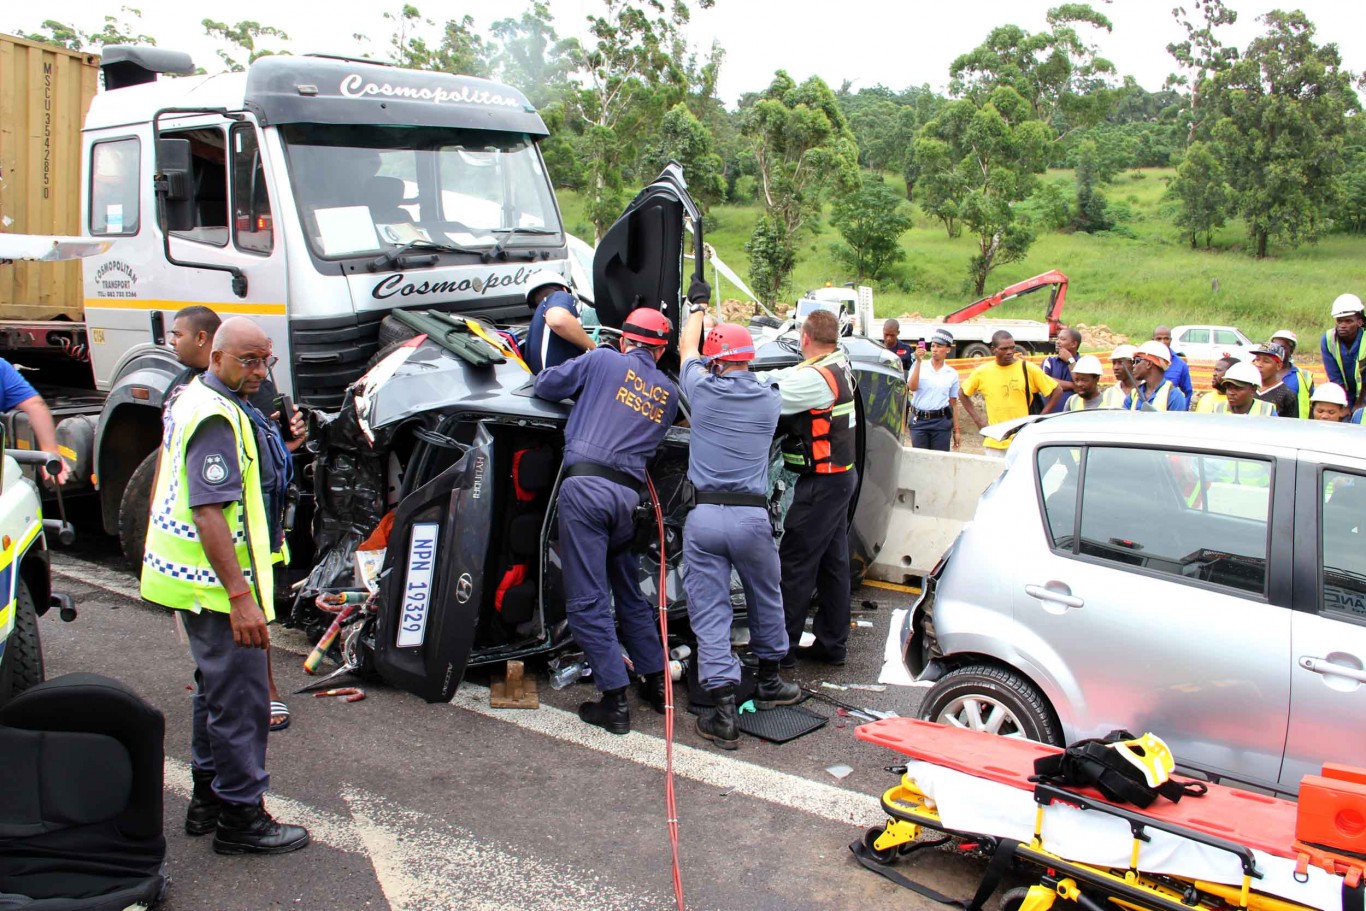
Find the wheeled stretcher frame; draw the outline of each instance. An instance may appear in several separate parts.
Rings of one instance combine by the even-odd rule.
[[[1113,906],[1150,911],[1363,911],[1361,866],[1331,872],[1309,867],[1294,852],[1294,803],[1211,785],[1212,801],[1196,798],[1146,809],[1110,803],[1096,792],[1028,781],[1034,756],[1057,749],[898,718],[859,727],[859,738],[882,744],[912,757],[907,766],[891,767],[902,779],[881,797],[886,823],[870,829],[849,847],[862,865],[933,901],[979,911],[1010,873],[1031,884],[1005,893],[1003,911],[1050,911],[1059,899],[1088,911],[1113,911]],[[990,859],[975,895],[966,901],[950,898],[899,873],[891,865],[922,848],[949,846]],[[1102,863],[1086,838],[1087,826],[1111,841],[1110,863]],[[1122,828],[1128,830],[1127,864],[1114,850]],[[944,820],[982,820],[984,829],[955,828]],[[1292,827],[1278,836],[1264,830],[1288,819]],[[975,800],[992,801],[991,808],[962,807]],[[1032,832],[1024,802],[1032,798]],[[1014,804],[1009,814],[996,813],[1001,804]]]

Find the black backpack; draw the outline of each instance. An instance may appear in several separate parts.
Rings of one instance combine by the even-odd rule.
[[[1208,787],[1201,782],[1170,779],[1155,787],[1151,786],[1141,770],[1118,753],[1113,744],[1137,739],[1131,732],[1116,729],[1102,738],[1079,740],[1060,753],[1035,760],[1033,781],[1065,787],[1094,787],[1108,800],[1117,803],[1129,803],[1145,809],[1159,796],[1177,803],[1183,796],[1204,796]]]

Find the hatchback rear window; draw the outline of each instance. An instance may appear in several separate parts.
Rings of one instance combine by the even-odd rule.
[[[1270,461],[1167,450],[1092,446],[1084,449],[1076,469],[1067,463],[1077,450],[1042,448],[1038,457],[1044,509],[1054,548],[1120,565],[1259,594],[1265,592],[1272,469]],[[1076,501],[1079,480],[1081,497],[1079,520]]]

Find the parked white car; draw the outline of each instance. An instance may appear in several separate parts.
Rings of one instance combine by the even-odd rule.
[[[1227,356],[1232,356],[1244,360],[1250,359],[1252,350],[1257,346],[1235,327],[1204,325],[1186,325],[1176,327],[1173,331],[1172,350],[1183,355],[1189,363],[1211,363]]]

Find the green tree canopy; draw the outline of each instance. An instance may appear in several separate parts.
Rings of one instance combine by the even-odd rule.
[[[41,26],[41,31],[33,33],[15,32],[17,36],[25,39],[78,51],[90,47],[101,47],[114,44],[156,45],[156,39],[138,31],[142,14],[140,9],[123,5],[119,11],[130,18],[128,22],[115,15],[103,16],[103,24],[99,31],[87,32],[67,23],[56,20],[45,20]]]
[[[1224,225],[1230,202],[1230,192],[1225,180],[1224,171],[1214,151],[1207,143],[1197,141],[1188,148],[1166,193],[1166,198],[1176,203],[1175,222],[1189,238],[1190,246],[1194,248],[1200,235],[1204,235],[1206,247],[1211,246],[1213,230]]]
[[[1048,30],[1033,34],[1013,24],[995,27],[980,46],[954,60],[950,68],[950,94],[967,98],[982,106],[997,88],[1009,87],[1028,103],[1035,117],[1060,131],[1094,124],[1104,117],[1113,99],[1108,86],[1115,69],[1110,61],[1097,55],[1096,48],[1084,42],[1077,28],[1087,26],[1111,32],[1111,20],[1085,3],[1067,3],[1047,11]]]
[[[975,294],[982,295],[988,275],[997,266],[1022,259],[1035,238],[1032,229],[1014,212],[1014,204],[1032,194],[1036,174],[1043,172],[1054,133],[1049,126],[1034,116],[1033,106],[1010,86],[997,86],[980,105],[968,97],[950,103],[922,130],[916,156],[929,147],[922,140],[936,140],[944,145],[937,150],[939,168],[953,169],[952,179],[963,194],[954,201],[961,224],[976,236],[977,250],[970,263],[969,280]],[[921,182],[949,178],[943,172],[922,174]]]
[[[875,280],[887,277],[892,266],[906,258],[906,254],[900,243],[901,235],[911,228],[913,221],[904,200],[881,179],[866,179],[860,190],[839,197],[832,208],[831,222],[840,232],[844,242],[833,245],[836,257],[852,271],[856,281]]]
[[[263,25],[256,21],[245,20],[232,25],[207,18],[201,21],[206,34],[221,39],[238,50],[234,54],[220,47],[217,52],[229,72],[242,72],[252,61],[276,52],[256,47],[259,40],[266,37],[287,41],[289,36],[278,28]]]
[[[1344,168],[1344,140],[1347,113],[1361,111],[1353,85],[1355,75],[1343,69],[1336,44],[1318,45],[1314,40],[1315,28],[1303,13],[1274,11],[1262,17],[1268,32],[1252,41],[1239,60],[1218,72],[1201,87],[1204,111],[1226,177],[1233,190],[1235,210],[1244,218],[1258,258],[1266,256],[1272,240],[1292,244],[1313,239],[1323,230],[1338,188],[1337,178]]]
[[[783,256],[764,267],[777,272],[776,288],[784,287],[791,267],[782,268],[782,263],[795,262],[795,244],[805,228],[819,215],[826,190],[850,191],[859,184],[857,144],[830,88],[816,76],[799,84],[780,69],[768,89],[743,113],[741,132],[751,142],[759,188],[758,195],[773,230],[768,230],[762,250],[771,250],[775,244],[788,244]],[[776,297],[764,298],[770,304]]]

